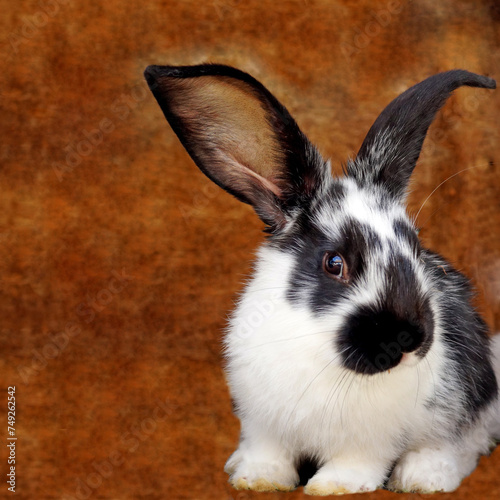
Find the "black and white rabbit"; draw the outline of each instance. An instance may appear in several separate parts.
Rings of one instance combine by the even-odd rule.
[[[241,426],[240,444],[225,466],[234,488],[264,491],[295,489],[299,483],[298,467],[304,459],[313,460],[318,469],[305,486],[305,493],[317,495],[365,492],[384,487],[397,491],[429,492],[454,490],[475,467],[480,455],[488,453],[500,437],[500,407],[497,394],[497,379],[500,375],[500,338],[490,344],[486,326],[470,302],[474,294],[467,279],[440,256],[421,246],[414,223],[405,210],[407,187],[429,125],[452,91],[461,86],[495,88],[495,80],[459,69],[437,74],[414,86],[390,103],[371,127],[355,159],[348,161],[343,178],[332,177],[329,161],[324,161],[287,111],[265,87],[248,74],[227,66],[211,64],[185,67],[149,66],[144,75],[166,118],[199,168],[214,182],[253,208],[267,226],[268,237],[258,252],[254,271],[232,316],[225,338],[226,374]]]

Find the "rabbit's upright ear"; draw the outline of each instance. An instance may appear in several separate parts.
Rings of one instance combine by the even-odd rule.
[[[410,178],[419,156],[427,131],[437,112],[443,105],[454,90],[461,86],[479,87],[492,89],[496,88],[496,82],[492,79],[462,70],[453,70],[432,76],[410,88],[390,103],[382,112],[369,131],[359,151],[355,161],[348,166],[347,173],[362,183],[383,184],[390,193],[398,198],[404,198]]]
[[[271,231],[283,227],[291,211],[312,196],[317,188],[331,175],[327,165],[302,133],[288,112],[265,87],[249,75],[233,68],[221,65],[201,65],[180,67],[160,66],[149,66],[145,72],[146,79],[165,116],[184,146],[200,169],[214,182],[244,202],[251,204],[264,222],[269,225]]]

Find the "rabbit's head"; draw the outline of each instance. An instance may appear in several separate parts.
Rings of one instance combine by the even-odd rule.
[[[283,300],[313,318],[331,318],[332,338],[342,366],[360,373],[373,374],[390,369],[401,363],[416,363],[426,355],[432,345],[436,327],[444,314],[439,305],[438,295],[444,293],[440,282],[445,278],[449,287],[467,296],[468,285],[461,275],[421,246],[414,223],[406,213],[405,202],[409,180],[418,158],[428,128],[436,113],[455,89],[461,86],[495,88],[495,81],[460,69],[433,76],[407,90],[386,107],[370,129],[355,159],[347,162],[344,177],[332,177],[330,166],[307,139],[288,112],[264,86],[247,74],[221,64],[188,67],[149,66],[144,75],[171,126],[197,165],[210,179],[240,200],[251,205],[265,224],[268,237],[264,248],[286,264],[266,267],[268,282],[284,289]]]

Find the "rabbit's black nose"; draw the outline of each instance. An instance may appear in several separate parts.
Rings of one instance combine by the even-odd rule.
[[[427,339],[426,330],[423,324],[419,320],[412,321],[398,317],[395,313],[388,311],[374,311],[367,309],[349,318],[338,339],[339,348],[342,353],[344,366],[360,373],[373,374],[385,371],[398,365],[404,353],[414,352],[422,346]]]

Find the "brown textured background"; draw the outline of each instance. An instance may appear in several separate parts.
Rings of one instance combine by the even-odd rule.
[[[208,61],[235,65],[253,74],[281,99],[338,172],[342,161],[355,154],[376,115],[394,96],[430,74],[458,67],[500,78],[500,9],[497,2],[456,0],[364,1],[289,0],[285,2],[228,0],[190,1],[0,0],[1,65],[0,70],[0,170],[1,388],[17,385],[17,498],[190,499],[304,499],[302,489],[290,494],[258,494],[233,491],[222,468],[237,442],[239,425],[232,413],[221,367],[220,330],[247,273],[256,247],[263,240],[262,225],[250,209],[217,189],[198,171],[173,134],[143,82],[142,73],[147,64],[193,64]],[[500,91],[460,89],[433,125],[414,179],[409,211],[415,213],[429,193],[446,178],[468,167],[475,167],[452,178],[431,197],[418,217],[424,241],[469,274],[479,289],[479,305],[490,327],[500,330],[500,156],[498,134]],[[498,448],[454,494],[438,496],[443,499],[500,498],[500,452]],[[0,451],[0,498],[7,498],[5,447]],[[422,497],[378,492],[358,498],[371,499]],[[5,419],[6,393],[0,396],[0,417]]]

